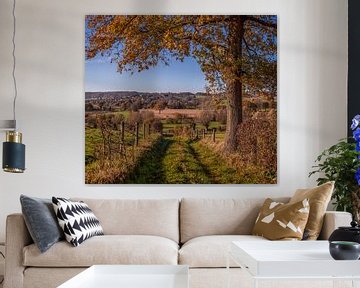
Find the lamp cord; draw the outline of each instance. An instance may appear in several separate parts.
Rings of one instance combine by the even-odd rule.
[[[17,84],[15,75],[16,65],[16,58],[15,53],[16,45],[15,41],[16,31],[16,17],[15,12],[16,4],[16,0],[13,0],[13,7],[12,11],[13,21],[13,33],[12,37],[13,51],[12,49],[13,65],[12,74],[14,86],[14,90],[15,92],[13,102],[13,119],[15,122],[15,131],[16,129],[16,110],[17,90]]]

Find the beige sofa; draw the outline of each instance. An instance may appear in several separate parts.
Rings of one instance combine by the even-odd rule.
[[[224,288],[227,279],[226,266],[226,259],[227,251],[231,241],[237,240],[268,241],[263,238],[249,235],[264,199],[245,200],[241,199],[195,199],[187,198],[180,201],[176,199],[156,200],[116,200],[80,199],[87,203],[101,222],[105,235],[92,238],[75,248],[65,241],[56,244],[42,255],[32,241],[21,214],[12,214],[7,217],[6,241],[5,288],[48,288],[55,287],[92,265],[97,264],[184,264],[190,266],[190,288]],[[326,239],[337,226],[348,225],[351,219],[350,214],[343,212],[326,212],[321,238]],[[242,271],[231,262],[231,286],[238,285],[243,279]]]

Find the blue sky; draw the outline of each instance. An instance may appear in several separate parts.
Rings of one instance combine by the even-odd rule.
[[[166,66],[161,62],[157,66],[144,71],[132,74],[128,72],[118,73],[116,63],[110,63],[110,60],[105,57],[97,56],[93,59],[85,61],[85,92],[98,91],[128,91],[151,92],[204,92],[206,83],[204,75],[196,61],[192,57],[185,58],[184,62],[177,61],[174,59],[170,59],[170,65]],[[90,31],[85,20],[85,45],[89,40]],[[277,22],[277,16],[272,17],[273,22]]]
[[[127,72],[119,73],[115,63],[111,63],[107,58],[98,56],[91,60],[87,60],[85,64],[85,92],[98,91],[121,91],[158,92],[182,92],[186,91],[193,92],[204,92],[206,83],[204,75],[196,61],[192,58],[186,58],[184,62],[171,60],[169,66],[160,63],[155,67],[153,67],[148,70],[139,73],[135,72],[133,75]]]

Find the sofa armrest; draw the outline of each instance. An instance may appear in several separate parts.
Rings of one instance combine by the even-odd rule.
[[[22,214],[12,214],[8,216],[6,222],[6,241],[5,252],[6,256],[5,265],[5,275],[4,288],[23,288],[23,273],[25,269],[23,265],[23,248],[33,242],[25,224]]]
[[[325,213],[324,220],[322,230],[320,234],[319,239],[323,240],[327,240],[330,236],[332,232],[336,229],[341,226],[349,226],[351,221],[352,221],[352,216],[351,214],[347,212],[335,211],[328,211]]]

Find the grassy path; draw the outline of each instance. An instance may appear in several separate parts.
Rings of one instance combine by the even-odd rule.
[[[164,167],[163,162],[163,158],[169,148],[169,146],[173,144],[174,140],[165,138],[160,138],[155,144],[150,151],[149,151],[142,157],[140,159],[134,170],[125,181],[124,183],[131,184],[147,184],[166,183],[165,175],[165,171],[166,167]]]
[[[189,141],[182,140],[178,140],[171,145],[164,158],[163,163],[165,167],[165,175],[166,183],[173,184],[201,184],[212,183],[211,174],[207,167],[200,161],[198,155]]]
[[[193,142],[192,146],[195,152],[198,156],[199,161],[208,168],[212,181],[211,183],[215,183],[218,184],[222,183],[229,184],[243,183],[242,177],[235,168],[228,166],[225,162],[218,154],[213,152],[211,149],[201,142]]]
[[[191,141],[179,138],[161,138],[153,147],[150,151],[139,160],[138,164],[125,183],[135,183],[142,184],[146,183],[183,184],[199,184],[222,183],[242,183],[236,170],[228,166],[220,160],[218,155],[209,149],[206,145],[196,141]]]

